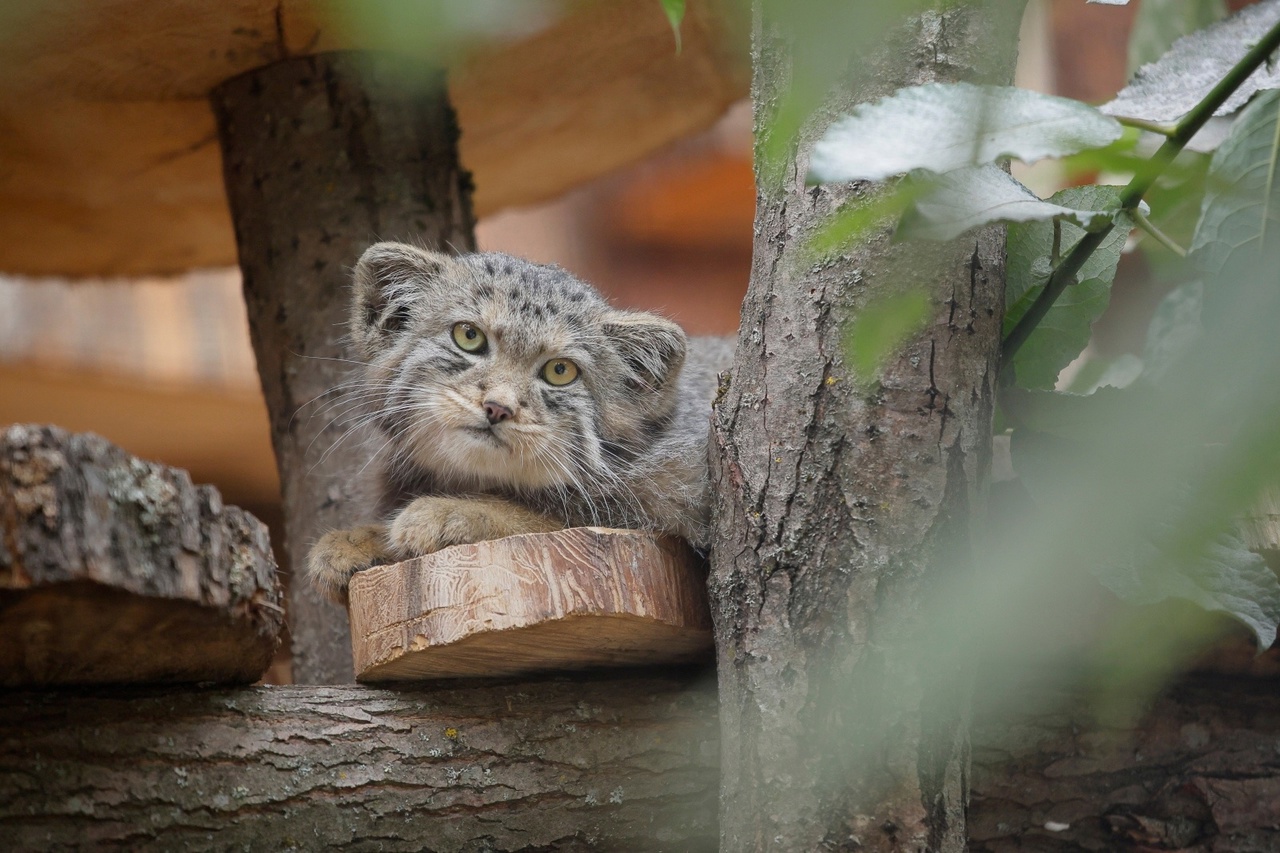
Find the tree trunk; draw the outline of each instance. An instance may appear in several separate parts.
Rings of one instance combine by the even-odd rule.
[[[292,59],[258,69],[219,85],[210,95],[217,117],[254,348],[268,409],[283,494],[287,561],[296,580],[311,544],[326,531],[358,522],[368,509],[352,485],[371,452],[362,435],[346,427],[340,407],[322,406],[353,369],[345,332],[348,315],[350,267],[368,245],[380,239],[400,239],[442,250],[474,249],[469,175],[459,167],[456,150],[457,129],[439,72],[421,69],[387,56],[337,52]],[[353,676],[346,614],[297,582],[291,584],[289,617],[293,641],[293,674],[299,683],[348,682]]]
[[[104,692],[87,695],[0,693],[0,833],[6,852],[86,849],[183,850],[507,851],[522,850],[714,850],[718,766],[714,686],[701,675],[662,677],[635,671],[612,677],[396,691],[349,687],[295,687],[191,692]]]
[[[721,823],[724,849],[963,850],[967,768],[966,689],[945,659],[928,673],[905,647],[919,632],[920,610],[932,575],[943,561],[964,565],[971,520],[985,503],[998,346],[1003,313],[1003,233],[992,228],[946,246],[892,245],[886,235],[818,264],[805,243],[835,210],[875,190],[863,184],[808,188],[803,182],[813,144],[837,114],[906,85],[963,78],[1007,82],[1013,69],[1010,33],[1021,7],[999,2],[987,6],[966,4],[913,21],[870,55],[852,57],[852,74],[800,130],[792,162],[776,169],[757,159],[756,241],[751,283],[743,306],[736,364],[715,415],[717,522],[711,585],[718,653],[723,749]],[[862,307],[909,285],[923,288],[933,313],[925,329],[892,355],[872,388],[852,376],[841,352],[847,323]],[[788,3],[756,3],[753,94],[758,128],[757,151],[769,149],[771,121],[809,45],[796,43]]]

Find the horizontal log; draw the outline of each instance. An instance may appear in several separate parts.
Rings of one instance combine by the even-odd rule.
[[[100,849],[161,850],[287,849],[412,850],[618,849],[679,850],[715,849],[717,837],[718,723],[711,672],[660,675],[645,670],[570,679],[423,687],[393,691],[352,686],[187,690],[101,690],[89,694],[0,692],[0,837],[6,850]],[[1019,712],[997,712],[981,688],[973,729],[973,787],[969,818],[971,849],[979,853],[1170,850],[1253,853],[1280,850],[1280,696],[1271,680],[1194,675],[1169,688],[1134,728],[1100,726],[1089,713],[1084,691],[1057,684],[1019,686]]]
[[[1059,684],[1030,682],[1013,691],[1023,711],[1002,714],[981,700],[1011,693],[979,690],[972,735],[973,763],[969,832],[972,853],[1056,853],[1100,851],[1183,851],[1189,853],[1272,853],[1280,849],[1280,695],[1274,679],[1196,675],[1184,678],[1151,703],[1135,726],[1102,725],[1088,707],[1089,690]]]
[[[0,693],[0,837],[9,851],[121,848],[138,850],[323,849],[398,851],[524,850],[710,850],[716,848],[718,762],[714,678],[703,670],[674,675],[637,671],[570,680],[479,684],[394,691],[351,686],[161,691],[102,691],[89,694]]]
[[[283,621],[282,597],[266,526],[238,508],[225,505],[213,487],[193,485],[186,472],[135,458],[94,434],[71,434],[55,427],[15,425],[0,433],[0,686],[178,681],[251,682],[261,677],[274,655]]]

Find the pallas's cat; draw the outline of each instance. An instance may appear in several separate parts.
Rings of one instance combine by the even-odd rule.
[[[679,326],[654,314],[613,309],[593,288],[563,270],[496,253],[449,256],[398,243],[378,243],[367,250],[355,265],[350,334],[364,368],[355,396],[378,430],[369,525],[328,533],[311,550],[308,569],[311,581],[329,597],[342,601],[351,574],[365,567],[423,555],[451,545],[585,525],[645,529],[675,534],[698,546],[707,545],[709,516],[707,445],[716,374],[732,360],[731,342],[714,338],[688,340]]]

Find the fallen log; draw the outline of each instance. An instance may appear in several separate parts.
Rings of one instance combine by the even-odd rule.
[[[714,679],[704,670],[675,676],[626,671],[602,677],[390,691],[353,686],[228,689],[190,691],[116,690],[77,695],[58,693],[0,693],[0,834],[8,851],[121,848],[140,850],[323,849],[398,851],[524,850],[713,850],[717,840],[718,755]]]
[[[980,688],[972,731],[973,766],[968,848],[975,853],[1078,853],[1112,851],[1182,851],[1192,853],[1273,853],[1280,848],[1280,690],[1272,679],[1199,674],[1183,678],[1150,703],[1136,725],[1122,726],[1100,724],[1088,704],[1090,692],[1058,683],[1029,684],[1018,692],[1024,710],[1012,715],[983,708]]]
[[[390,691],[356,686],[189,690],[99,690],[90,694],[0,692],[0,837],[9,851],[127,848],[131,850],[317,849],[380,850],[714,850],[717,841],[718,725],[713,679],[707,670],[670,676],[635,670],[552,681],[487,683]],[[979,702],[974,723],[970,847],[976,853],[1172,850],[1253,853],[1280,849],[1280,758],[1280,692],[1270,680],[1195,674],[1170,687],[1132,728],[1100,726],[1091,716],[1084,692],[1062,685],[1029,685],[1020,692],[1022,711],[997,713]]]
[[[186,472],[135,458],[96,435],[68,433],[55,427],[14,425],[0,433],[0,686],[179,681],[248,683],[259,679],[274,656],[283,620],[282,598],[266,527],[239,508],[224,505],[215,488],[193,485]]]

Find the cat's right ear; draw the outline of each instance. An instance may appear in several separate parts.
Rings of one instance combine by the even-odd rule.
[[[386,339],[409,325],[418,298],[431,283],[443,277],[452,261],[449,256],[400,243],[382,242],[370,246],[355,264],[351,321],[352,338],[364,357],[372,357]]]

